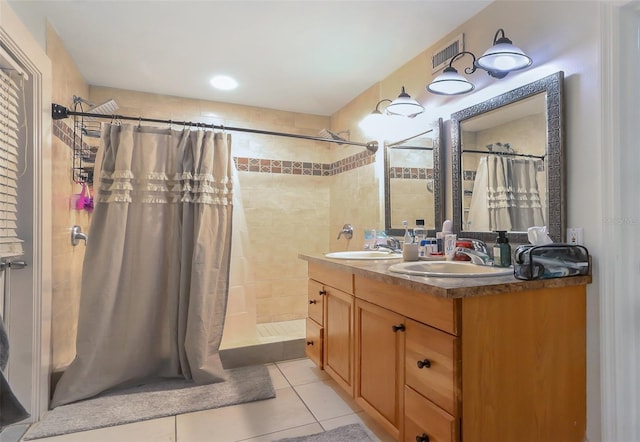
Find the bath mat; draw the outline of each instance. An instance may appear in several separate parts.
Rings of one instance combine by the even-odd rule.
[[[357,423],[335,428],[325,432],[302,436],[297,437],[280,439],[275,442],[347,442],[373,442],[362,425]]]
[[[104,393],[91,399],[57,407],[45,415],[43,419],[32,426],[22,440],[29,440],[113,426],[185,413],[216,408],[275,397],[275,391],[268,370],[265,366],[250,366],[226,370],[227,381],[206,385],[197,385],[182,379],[173,379]]]

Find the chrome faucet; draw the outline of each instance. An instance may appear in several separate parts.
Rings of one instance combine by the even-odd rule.
[[[342,228],[337,237],[337,241],[338,240],[344,235],[347,240],[348,240],[352,239],[353,235],[353,228],[351,224],[344,224]]]
[[[472,243],[473,250],[480,252],[486,255],[489,255],[489,251],[487,245],[484,241],[478,239],[468,238],[458,238],[458,241],[467,241]]]
[[[494,265],[491,256],[486,253],[480,251],[462,247],[456,247],[456,253],[460,253],[468,256],[473,264],[483,265],[487,266],[490,265]]]
[[[71,230],[71,243],[74,247],[79,244],[79,241],[82,240],[85,242],[85,247],[88,241],[88,237],[87,234],[82,232],[81,227],[77,225],[74,225]]]
[[[379,249],[381,248],[389,250],[390,253],[401,253],[402,251],[401,247],[400,246],[400,241],[397,239],[392,237],[388,237],[387,240],[387,244],[379,244],[379,243],[374,246],[374,249]]]

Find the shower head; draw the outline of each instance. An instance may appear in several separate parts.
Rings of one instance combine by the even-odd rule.
[[[340,141],[347,141],[350,133],[350,131],[348,130],[341,131],[336,133],[329,130],[325,128],[320,131],[320,136],[334,140],[338,145],[342,145],[344,143],[340,143]],[[346,134],[348,138],[344,138],[339,135],[342,134]]]
[[[85,112],[89,113],[100,114],[104,114],[108,115],[112,113],[119,108],[115,101],[116,100],[111,99],[103,103],[96,106],[92,103],[80,97],[74,95],[73,100],[74,104],[85,104],[91,107]]]
[[[92,107],[85,112],[88,113],[106,115],[112,115],[119,107],[113,98],[96,106],[86,100],[76,96],[73,96],[74,104],[82,103]],[[100,138],[101,134],[101,128],[99,119],[92,117],[85,116],[82,120],[82,133],[86,136],[92,138]]]
[[[101,114],[113,114],[113,112],[119,108],[115,101],[111,99],[99,105],[93,107],[87,111],[88,113]]]

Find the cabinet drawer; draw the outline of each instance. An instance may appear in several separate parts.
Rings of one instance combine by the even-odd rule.
[[[405,386],[404,396],[405,404],[404,433],[403,440],[406,442],[412,442],[424,440],[431,442],[457,442],[459,439],[458,420],[444,411],[409,387]]]
[[[406,383],[418,392],[452,415],[457,415],[459,408],[460,363],[459,338],[431,327],[412,320],[406,320],[406,326],[405,361]]]
[[[368,279],[359,275],[354,276],[354,290],[355,296],[408,317],[427,324],[454,335],[458,334],[459,315],[458,300],[438,297],[378,281]]]
[[[322,265],[310,262],[308,265],[308,270],[309,278],[335,288],[347,293],[352,294],[354,293],[353,288],[353,275],[352,273],[339,270]]]
[[[323,285],[313,280],[308,280],[308,316],[320,325],[324,325],[323,321],[323,317],[324,293],[325,293]]]
[[[323,368],[322,350],[323,348],[323,328],[312,320],[308,318],[306,320],[306,337],[305,344],[306,342],[305,353],[319,368]]]

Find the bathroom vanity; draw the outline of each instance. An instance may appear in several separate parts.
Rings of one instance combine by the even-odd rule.
[[[520,281],[509,275],[480,278],[430,278],[389,273],[390,260],[366,261],[328,259],[323,256],[299,255],[309,263],[309,312],[307,320],[307,355],[353,397],[362,408],[398,440],[423,442],[532,441],[584,441],[586,429],[586,287],[591,281],[590,275],[534,281]]]

